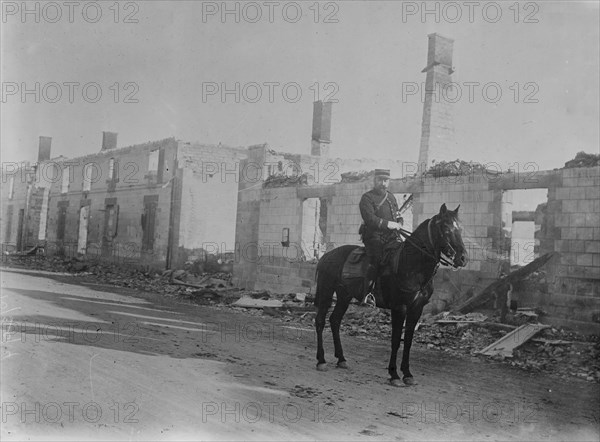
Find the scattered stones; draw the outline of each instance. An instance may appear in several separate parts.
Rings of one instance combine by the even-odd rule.
[[[234,307],[254,316],[273,316],[284,322],[292,323],[313,330],[316,313],[313,303],[314,295],[293,293],[281,295],[265,291],[248,291],[233,287],[230,273],[197,274],[184,270],[158,272],[150,269],[134,268],[123,265],[35,255],[18,257],[2,256],[2,266],[23,268],[73,274],[82,283],[88,282],[126,287],[142,291],[159,293],[166,297],[185,299],[221,310]],[[535,337],[514,350],[512,358],[496,357],[498,361],[527,371],[552,373],[563,378],[574,378],[590,382],[600,382],[600,336],[589,336],[561,329],[549,328],[542,331]],[[486,314],[476,312],[460,315],[445,312],[438,315],[423,315],[415,333],[414,346],[420,345],[432,351],[442,351],[455,357],[471,357],[474,362],[486,362],[494,359],[476,354],[521,324],[515,320],[515,325],[499,324],[493,312]],[[341,327],[342,333],[373,341],[386,342],[391,338],[391,316],[389,310],[367,307],[352,303],[349,307]],[[533,315],[521,315],[522,320],[534,319]],[[181,278],[187,281],[182,284],[173,282]]]

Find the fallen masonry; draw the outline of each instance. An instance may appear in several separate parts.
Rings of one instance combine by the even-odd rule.
[[[537,321],[537,315],[515,315],[515,324],[500,324],[494,311],[482,310],[465,314],[445,312],[435,315],[424,315],[415,334],[414,345],[419,345],[431,351],[441,351],[452,357],[471,357],[474,362],[498,361],[533,373],[546,372],[564,379],[580,379],[590,382],[600,382],[600,337],[595,335],[585,335],[567,330],[545,326],[513,347],[511,357],[504,351],[495,351],[492,355],[482,354],[484,349],[498,347],[497,341],[505,339],[520,328],[526,330],[530,321]],[[288,324],[292,324],[304,333],[313,333],[315,313],[312,295],[303,293],[275,294],[265,290],[259,291],[240,290],[231,284],[231,273],[200,274],[184,271],[166,273],[143,269],[128,268],[122,265],[85,262],[69,259],[29,256],[16,259],[3,257],[3,268],[37,269],[61,275],[72,275],[73,283],[92,284],[130,288],[143,292],[157,293],[176,302],[190,302],[216,309],[234,309],[253,316],[270,316]],[[390,311],[351,303],[345,316],[341,329],[343,333],[370,341],[388,342],[391,334]]]

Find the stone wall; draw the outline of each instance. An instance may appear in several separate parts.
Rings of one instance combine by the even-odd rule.
[[[55,167],[60,172],[51,180],[49,210],[47,228],[48,254],[61,253],[71,256],[77,256],[81,208],[89,205],[89,213],[85,256],[89,258],[163,266],[167,259],[171,205],[171,179],[176,168],[177,143],[173,138],[119,149],[104,150],[96,154],[83,157],[49,163],[41,168]],[[154,228],[150,246],[144,243],[144,218],[149,200],[155,203]],[[110,232],[107,223],[107,205],[115,209],[114,228]],[[60,207],[66,207],[64,238],[58,238],[61,222]],[[89,191],[84,185],[85,168],[88,164],[91,179]],[[153,167],[150,158],[153,152],[160,152]],[[67,189],[62,178],[67,172],[70,176]],[[109,177],[110,163],[115,172]]]
[[[467,293],[475,293],[494,281],[506,266],[510,254],[503,229],[504,213],[503,196],[506,191],[521,189],[548,189],[548,200],[536,239],[540,242],[538,253],[557,252],[558,256],[544,267],[547,284],[542,284],[542,291],[519,293],[519,304],[538,307],[547,312],[547,321],[569,325],[587,330],[596,329],[600,320],[600,200],[599,195],[600,175],[597,167],[537,172],[533,175],[478,173],[464,176],[435,178],[429,177],[391,179],[390,189],[394,194],[411,193],[414,197],[412,226],[416,226],[437,213],[444,202],[451,210],[460,204],[459,214],[463,228],[463,236],[470,260],[466,268],[456,272],[442,268],[436,276],[434,297],[427,309],[441,311],[464,299]],[[327,225],[324,239],[328,249],[345,244],[359,244],[357,230],[361,220],[358,208],[359,197],[372,186],[370,179],[356,182],[327,185],[292,186],[276,188],[256,188],[240,197],[236,242],[242,247],[250,241],[258,242],[260,253],[251,263],[246,259],[235,260],[234,277],[237,283],[247,288],[268,289],[285,293],[297,291],[309,292],[314,286],[315,260],[300,252],[303,247],[297,245],[302,239],[303,201],[309,198],[319,198],[327,202]],[[283,229],[289,229],[290,247],[281,246]],[[258,220],[258,234],[245,221]]]

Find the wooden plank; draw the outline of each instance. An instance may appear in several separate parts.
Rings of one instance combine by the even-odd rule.
[[[244,296],[232,304],[231,305],[236,307],[253,308],[257,308],[261,309],[267,307],[275,308],[279,308],[283,307],[282,301],[275,299],[270,299],[266,300],[260,299],[254,299],[248,296]]]
[[[533,272],[537,270],[547,263],[555,254],[553,251],[540,257],[523,267],[516,270],[505,277],[493,282],[481,291],[480,293],[465,301],[461,304],[453,308],[453,311],[464,313],[468,313],[478,306],[490,299],[494,291],[498,290],[503,286],[524,278]]]
[[[531,338],[540,331],[551,326],[548,325],[527,323],[520,327],[509,333],[487,347],[477,353],[490,356],[499,355],[506,357],[513,357],[513,350],[521,345]]]

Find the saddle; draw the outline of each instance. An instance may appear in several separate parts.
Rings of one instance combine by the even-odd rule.
[[[369,263],[364,247],[358,247],[350,253],[345,262],[342,269],[342,279],[347,281],[358,289],[354,296],[361,301],[367,293],[368,287],[368,282],[366,279],[367,270]],[[398,265],[399,255],[398,250],[403,247],[404,243],[395,240],[388,243],[384,246],[383,256],[380,265],[379,276],[390,274]],[[384,308],[389,308],[387,301],[383,299],[383,295],[379,289],[380,285],[379,279],[376,284],[375,297],[377,307]]]
[[[364,247],[356,247],[349,255],[344,264],[342,271],[342,279],[364,278],[365,277],[368,265],[368,260],[366,255],[366,251]]]

